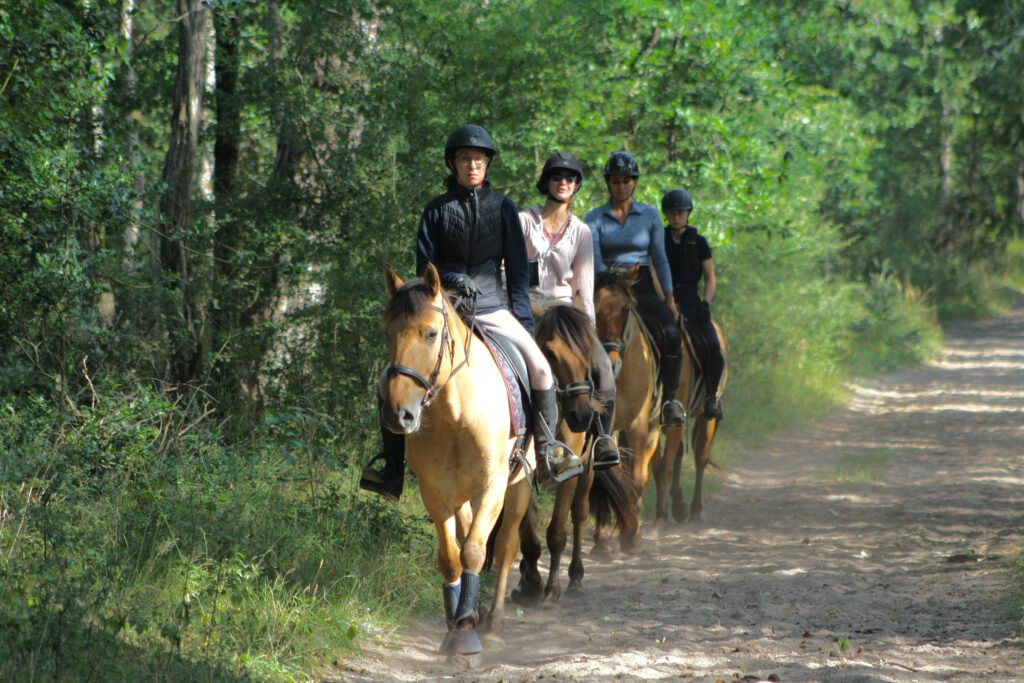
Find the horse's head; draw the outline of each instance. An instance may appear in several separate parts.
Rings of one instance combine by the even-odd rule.
[[[548,309],[538,320],[536,335],[537,344],[545,355],[557,380],[562,398],[562,412],[571,431],[583,433],[589,426],[594,408],[593,399],[593,383],[590,378],[590,359],[593,348],[599,342],[587,317],[575,308],[565,305],[557,305]]]
[[[638,273],[639,267],[635,265],[622,275],[610,270],[596,275],[594,302],[595,306],[597,334],[608,353],[615,375],[621,369],[625,332],[631,308],[635,302],[630,286]]]
[[[417,278],[404,282],[391,267],[385,268],[385,282],[391,298],[384,312],[383,325],[388,344],[389,362],[381,376],[382,420],[385,427],[396,434],[410,434],[420,429],[422,408],[429,403],[440,388],[438,379],[447,358],[449,363],[454,352],[449,321],[450,312],[442,290],[439,275],[432,264],[428,264],[422,278]]]

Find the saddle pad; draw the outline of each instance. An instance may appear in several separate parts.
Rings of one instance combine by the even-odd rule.
[[[524,379],[526,372],[525,364],[522,358],[508,340],[492,333],[482,331],[477,327],[478,335],[484,342],[501,370],[504,380],[511,418],[510,436],[523,436],[527,430],[527,400],[526,383]]]

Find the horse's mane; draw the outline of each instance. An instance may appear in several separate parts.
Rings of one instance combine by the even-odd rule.
[[[617,291],[628,298],[631,302],[635,301],[631,287],[621,275],[610,270],[596,274],[594,287],[595,292],[600,289],[607,288]]]
[[[417,277],[407,281],[397,290],[385,309],[383,316],[383,324],[386,328],[399,321],[403,326],[410,320],[421,314],[425,309],[432,305],[433,297],[429,289],[422,278]]]
[[[584,359],[589,359],[592,351],[599,341],[588,317],[580,311],[568,305],[557,305],[548,309],[537,323],[536,338],[538,345],[542,346],[554,338],[559,338],[568,345],[573,353]]]

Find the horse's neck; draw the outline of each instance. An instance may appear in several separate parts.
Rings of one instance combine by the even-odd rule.
[[[452,339],[453,351],[450,361],[447,381],[464,390],[466,386],[473,383],[471,368],[479,363],[478,359],[482,350],[490,357],[489,351],[485,348],[484,343],[453,307],[449,307],[449,333]]]

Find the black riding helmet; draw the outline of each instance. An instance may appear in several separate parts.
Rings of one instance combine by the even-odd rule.
[[[626,152],[616,152],[609,157],[605,165],[603,174],[606,179],[612,176],[616,176],[625,175],[634,178],[639,178],[640,174],[638,163],[634,157]]]
[[[693,202],[691,196],[687,191],[680,189],[673,189],[664,195],[661,202],[661,208],[663,213],[667,213],[670,211],[693,211]]]
[[[556,170],[570,171],[576,178],[576,185],[574,193],[579,191],[583,180],[583,171],[580,163],[575,156],[570,153],[560,152],[556,152],[546,161],[536,185],[539,192],[543,195],[548,195],[548,183],[551,173]]]
[[[490,161],[497,153],[490,135],[480,126],[469,124],[460,127],[453,131],[449,136],[445,146],[445,163],[450,170],[454,171],[453,156],[456,149],[463,148],[477,148],[487,153]]]

